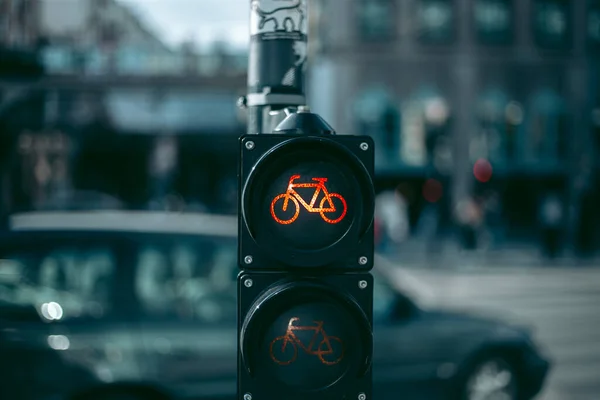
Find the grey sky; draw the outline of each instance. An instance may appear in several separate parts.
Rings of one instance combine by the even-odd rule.
[[[130,5],[168,44],[176,44],[192,36],[201,47],[205,47],[215,40],[221,39],[231,43],[236,48],[247,47],[249,31],[249,0],[119,0],[123,3]]]

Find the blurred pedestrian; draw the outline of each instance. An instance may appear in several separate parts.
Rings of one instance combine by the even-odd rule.
[[[440,244],[441,244],[438,236],[440,221],[440,214],[439,205],[436,203],[427,203],[424,207],[421,213],[416,230],[416,234],[425,241],[425,248],[426,256],[429,257],[437,256],[441,251]]]
[[[598,246],[597,242],[595,239],[595,230],[597,225],[598,219],[596,196],[592,189],[588,189],[582,194],[578,220],[577,235],[577,249],[580,257],[587,257],[591,256]]]
[[[387,253],[392,252],[397,249],[398,245],[407,239],[409,232],[409,225],[407,203],[403,196],[398,191],[385,191],[378,195],[376,199],[375,218],[378,223],[377,228],[379,244],[378,250]]]
[[[560,237],[564,219],[563,205],[559,196],[555,193],[547,193],[542,199],[539,216],[542,230],[542,249],[545,255],[550,258],[555,258],[559,252],[560,246]]]
[[[478,233],[483,221],[483,214],[481,206],[472,198],[467,198],[460,201],[457,206],[457,215],[460,227],[462,244],[464,249],[472,250],[476,249],[478,245]]]

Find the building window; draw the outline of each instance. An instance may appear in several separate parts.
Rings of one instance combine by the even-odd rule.
[[[587,35],[590,46],[596,49],[600,47],[600,0],[591,0],[588,7],[587,22]]]
[[[471,146],[471,159],[476,160],[484,158],[497,163],[507,163],[519,159],[519,146],[522,135],[520,133],[524,116],[523,107],[518,102],[510,100],[509,96],[501,89],[490,88],[483,94],[478,102],[479,107],[477,111],[479,131]]]
[[[424,43],[439,44],[445,44],[454,40],[455,32],[455,13],[453,0],[421,0],[418,4],[417,15],[418,24],[419,40]]]
[[[513,34],[513,5],[512,0],[477,0],[474,5],[474,15],[476,34],[480,42],[486,44],[507,44],[511,42]]]
[[[445,98],[433,87],[425,86],[420,89],[402,107],[402,130],[401,143],[402,159],[405,164],[417,166],[433,165],[439,170],[448,170],[452,163],[452,154],[449,133],[450,107]]]
[[[381,40],[390,39],[395,36],[396,28],[396,5],[394,0],[360,0],[358,10],[359,25],[361,37],[366,40]]]
[[[529,126],[530,130],[527,143],[527,155],[530,160],[553,163],[564,160],[567,155],[567,147],[568,123],[564,99],[560,97],[557,93],[549,89],[545,89],[536,94],[533,99],[531,109],[532,118]]]
[[[373,137],[376,143],[377,156],[383,159],[395,162],[400,158],[400,114],[392,95],[386,89],[377,87],[366,91],[359,98],[355,105],[355,110],[354,114],[357,118],[358,129],[361,134],[369,135]]]
[[[544,48],[556,49],[568,47],[571,37],[571,21],[570,2],[567,0],[535,0],[533,11],[533,23],[535,40],[537,45]]]

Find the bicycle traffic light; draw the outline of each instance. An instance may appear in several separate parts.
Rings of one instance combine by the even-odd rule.
[[[342,135],[313,136],[296,134],[271,134],[267,135],[246,135],[241,138],[241,168],[240,172],[241,214],[239,229],[240,239],[240,259],[245,270],[333,269],[346,271],[355,270],[370,270],[373,262],[373,221],[374,199],[372,180],[373,166],[373,142],[371,137]]]
[[[369,272],[373,265],[374,237],[373,233],[374,191],[373,185],[374,153],[372,138],[365,136],[337,135],[318,115],[300,112],[291,115],[279,125],[274,134],[247,135],[240,137],[239,182],[240,187],[239,216],[239,265],[242,270],[238,278],[238,397],[246,399],[371,399],[372,318],[373,278]]]

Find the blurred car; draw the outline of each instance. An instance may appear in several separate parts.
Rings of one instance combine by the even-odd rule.
[[[12,216],[9,229],[0,238],[0,399],[68,400],[116,399],[234,399],[236,394],[236,327],[237,225],[235,216],[99,211],[95,212],[40,212]],[[378,256],[375,263],[374,326],[374,399],[528,399],[539,393],[549,369],[549,363],[540,353],[527,330],[497,321],[468,315],[423,309],[416,304],[402,287],[408,281],[393,278],[397,269]]]
[[[36,210],[46,211],[61,210],[121,210],[125,208],[123,202],[116,198],[107,194],[101,192],[90,190],[70,190],[57,190],[49,198],[45,198],[40,204],[35,204]]]

